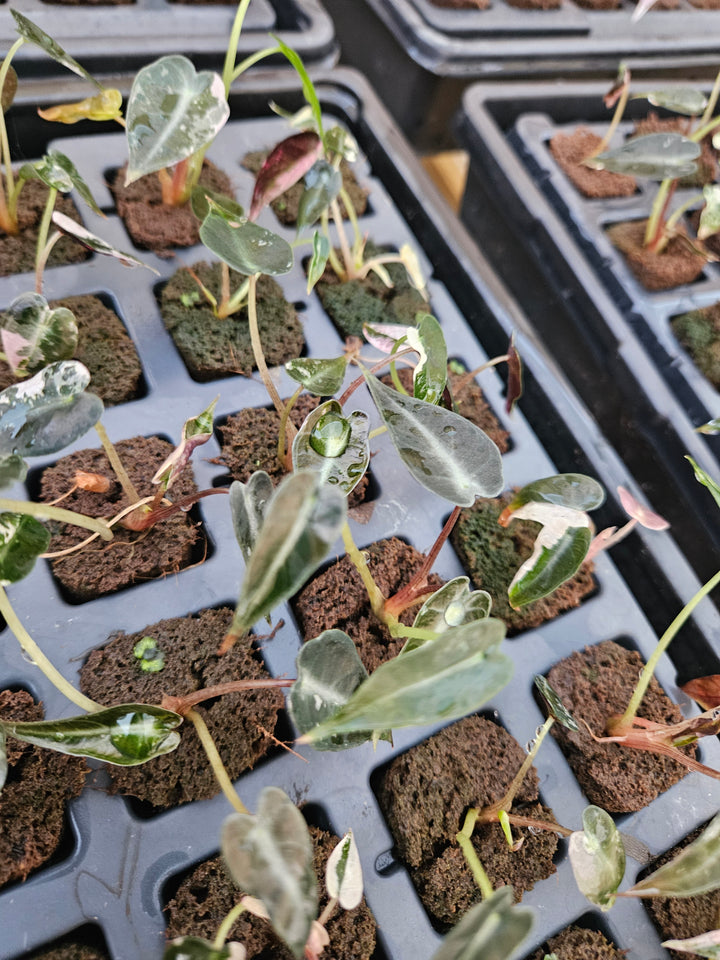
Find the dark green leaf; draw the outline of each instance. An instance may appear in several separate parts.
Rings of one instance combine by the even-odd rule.
[[[145,263],[131,254],[117,250],[105,241],[85,228],[74,220],[55,210],[52,216],[52,221],[61,233],[71,237],[88,249],[97,254],[111,257],[119,260],[123,265],[131,267],[141,266],[158,275],[159,271]]]
[[[245,954],[244,949],[239,943],[227,943],[218,949],[209,941],[193,936],[183,936],[170,941],[166,946],[163,956],[163,960],[244,960]]]
[[[65,754],[94,758],[114,765],[135,766],[174,750],[180,742],[180,734],[176,731],[183,719],[180,715],[160,707],[144,704],[122,704],[92,713],[72,718],[24,723],[20,722],[0,721],[6,732],[18,739]]]
[[[680,114],[693,117],[701,115],[707,105],[707,99],[704,93],[696,88],[678,87],[661,89],[642,94],[633,95],[632,99],[646,98],[651,105],[661,107]]]
[[[230,219],[210,201],[210,211],[200,227],[200,238],[204,245],[232,268],[242,274],[249,275],[260,273],[275,276],[287,273],[293,267],[293,252],[288,242],[276,234],[244,218]]]
[[[465,418],[443,408],[412,397],[404,396],[386,386],[371,374],[363,370],[370,392],[394,443],[401,457],[415,479],[431,491],[457,505],[470,507],[477,496],[495,497],[503,487],[502,465],[500,454],[496,446],[485,433]]]
[[[607,151],[585,161],[586,165],[596,169],[605,169],[614,172],[657,180],[674,179],[694,174],[697,166],[694,161],[699,157],[701,149],[698,144],[678,133],[668,132],[666,133],[654,133],[630,139],[620,147]]]
[[[533,482],[520,489],[514,496],[508,508],[508,512],[515,511],[518,507],[531,502],[547,503],[580,511],[589,511],[597,508],[604,502],[605,493],[601,485],[592,478],[581,474],[567,473],[544,478]]]
[[[257,174],[248,218],[254,222],[262,209],[280,196],[297,182],[311,169],[322,152],[322,143],[317,134],[311,131],[302,131],[287,138],[275,146],[266,159]]]
[[[317,359],[300,357],[289,361],[285,364],[285,368],[290,377],[301,384],[306,390],[317,396],[330,396],[339,391],[343,383],[348,362],[346,355],[337,358],[327,359]]]
[[[134,80],[127,107],[126,118],[129,159],[127,168],[126,185],[149,173],[172,166],[196,153],[211,142],[228,119],[229,109],[221,77],[216,73],[208,71],[197,73],[191,61],[181,55],[163,57],[139,71]]]
[[[604,911],[609,909],[615,901],[617,892],[625,872],[626,857],[622,839],[611,816],[600,808],[592,805],[583,811],[583,830],[574,832],[569,839],[569,855],[576,882],[581,892],[593,903]]]
[[[433,955],[432,960],[506,960],[524,940],[530,930],[533,920],[532,911],[513,904],[513,890],[509,885],[498,888],[489,898],[473,906],[446,937],[438,951]]]
[[[549,683],[545,677],[537,674],[534,678],[535,685],[541,694],[547,705],[550,713],[555,720],[571,731],[578,731],[580,728],[573,717],[562,702],[559,696]]]
[[[300,199],[298,211],[297,224],[298,231],[313,224],[323,213],[337,197],[342,187],[342,174],[325,160],[319,159],[305,176],[305,187]]]
[[[192,190],[190,202],[193,213],[198,220],[202,222],[211,209],[210,200],[218,211],[219,210],[234,219],[242,218],[244,214],[244,207],[232,198],[203,186],[199,185]]]
[[[384,730],[398,727],[420,725],[453,719],[475,711],[507,684],[512,674],[512,661],[498,650],[505,633],[503,621],[488,618],[448,630],[439,639],[381,665],[334,715],[310,731],[304,739],[311,743],[335,735],[368,730]]]
[[[51,534],[41,523],[29,515],[4,512],[0,514],[0,584],[6,586],[22,579],[30,573],[37,557],[48,549]]]
[[[416,318],[417,328],[408,330],[408,343],[417,349],[421,357],[414,371],[414,396],[431,404],[438,404],[444,392],[447,381],[447,350],[444,336],[437,320],[431,314],[418,314]]]
[[[238,637],[279,603],[287,599],[301,587],[321,563],[340,532],[346,516],[346,499],[342,492],[324,483],[318,474],[302,470],[286,477],[276,490],[266,509],[265,518],[246,570],[231,630]]]
[[[18,11],[11,8],[10,12],[15,20],[17,32],[24,40],[38,46],[54,60],[76,74],[90,81],[99,87],[100,85],[89,73],[42,29]]]
[[[315,231],[313,238],[313,254],[308,269],[308,274],[307,293],[309,294],[323,275],[330,255],[331,248],[329,239],[318,231]]]
[[[543,505],[543,526],[535,541],[532,555],[520,567],[509,587],[508,596],[511,604],[515,609],[548,595],[577,573],[587,554],[592,538],[589,519],[585,518],[588,526],[570,526],[574,519],[564,508]],[[582,520],[583,514],[577,511],[571,511],[575,518]],[[534,510],[533,515],[526,518],[538,520],[540,515]],[[513,516],[520,517],[527,508],[522,508]]]
[[[21,482],[25,480],[27,473],[28,466],[25,460],[16,454],[4,457],[0,457],[0,489],[6,488],[17,482]]]
[[[233,880],[241,890],[260,899],[268,910],[273,928],[298,958],[303,957],[305,945],[318,909],[317,883],[313,866],[313,849],[307,825],[299,810],[281,790],[267,786],[260,795],[257,814],[232,814],[223,823],[221,845],[223,855]]]
[[[87,185],[70,159],[65,155],[57,151],[51,150],[45,156],[35,163],[22,165],[18,175],[20,179],[39,179],[49,187],[57,190],[62,193],[68,193],[74,188],[82,198],[95,213],[102,215],[102,212],[95,201]]]
[[[692,457],[686,455],[685,459],[689,461],[693,468],[696,480],[700,483],[707,487],[715,500],[716,504],[720,507],[720,486],[705,470],[700,467]]]
[[[709,824],[698,839],[685,848],[673,859],[636,884],[626,894],[641,897],[694,897],[714,890],[720,887],[720,813]]]
[[[368,441],[369,419],[365,411],[354,411],[347,416],[343,415],[341,406],[337,401],[331,399],[320,405],[308,415],[293,441],[292,454],[294,469],[306,469],[316,471],[325,483],[333,484],[347,496],[362,478],[369,464],[370,454]]]
[[[246,484],[236,481],[231,484],[229,493],[234,532],[247,565],[262,525],[267,504],[272,496],[274,487],[269,476],[265,471],[256,471],[251,475]]]
[[[311,110],[316,131],[324,143],[324,138],[321,106],[315,88],[299,55],[280,38],[276,35],[271,35],[295,70],[300,78],[305,99]]]
[[[78,329],[74,315],[68,308],[51,309],[45,297],[36,293],[26,293],[14,299],[6,312],[1,333],[3,351],[8,363],[16,375],[21,376],[35,373],[48,363],[72,358],[77,346]]]

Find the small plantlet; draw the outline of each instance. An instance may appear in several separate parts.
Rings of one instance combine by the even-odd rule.
[[[165,654],[159,647],[156,640],[152,637],[146,636],[135,644],[132,652],[139,662],[138,667],[144,672],[154,673],[162,671],[165,665]]]

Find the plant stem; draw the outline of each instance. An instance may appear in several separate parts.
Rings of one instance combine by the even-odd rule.
[[[291,452],[292,448],[292,441],[296,432],[294,425],[289,420],[290,413],[298,398],[302,392],[304,386],[300,385],[284,406],[281,416],[278,437],[277,456],[279,462],[284,469],[290,470],[292,466]],[[287,452],[285,448],[286,442],[287,435]]]
[[[42,251],[39,251],[36,260],[36,272],[35,291],[41,295],[42,291],[44,270],[51,252],[54,247],[62,237],[62,233],[56,230],[50,237]]]
[[[699,128],[690,135],[689,139],[698,143],[711,132],[720,125],[720,115]]]
[[[629,97],[630,89],[630,84],[626,83],[617,104],[613,117],[606,133],[597,149],[592,152],[587,159],[594,157],[606,150],[612,139],[622,118]]]
[[[664,236],[663,223],[664,216],[678,180],[666,179],[660,185],[652,207],[651,214],[647,222],[644,240],[644,245],[658,253],[660,244]]]
[[[223,69],[222,78],[224,86],[226,100],[229,95],[230,87],[232,80],[232,74],[235,64],[237,52],[237,48],[239,41],[245,16],[251,0],[240,0],[229,36],[224,62]]]
[[[365,381],[364,375],[360,375],[349,385],[339,399],[340,406],[344,406],[358,387],[362,385]],[[377,372],[385,367],[389,362],[386,357],[379,361],[369,368],[368,372],[373,373]],[[416,352],[409,347],[394,354],[392,359],[395,361]]]
[[[256,296],[258,273],[249,277],[248,296],[248,313],[249,329],[255,362],[259,373],[265,387],[278,413],[282,416],[284,405],[281,400],[269,373],[265,360],[259,333],[257,314],[257,300]]]
[[[478,857],[471,841],[472,834],[479,811],[475,808],[471,808],[467,814],[462,829],[457,833],[456,838],[462,850],[464,856],[484,900],[492,896],[494,890],[481,862]]]
[[[292,678],[270,678],[266,679],[241,680],[230,681],[204,688],[182,696],[164,695],[162,703],[163,707],[177,713],[184,715],[195,706],[210,699],[229,694],[249,690],[272,688],[291,687],[296,680]]]
[[[355,545],[349,525],[346,520],[342,530],[343,541],[346,552],[359,574],[368,594],[373,612],[382,622],[386,623],[384,612],[385,599],[373,578],[364,555]]]
[[[17,616],[3,587],[0,585],[0,612],[25,653],[55,687],[74,704],[84,711],[94,712],[103,709],[101,705],[83,695],[65,678],[58,671],[45,655],[29,634]]]
[[[14,178],[8,137],[4,114],[4,110],[0,109],[0,143],[2,151],[2,160],[5,170],[5,179],[4,190],[0,191],[3,195],[3,213],[7,220],[2,219],[2,225],[6,232],[16,234],[18,230],[16,211],[16,199],[13,203],[14,185]],[[11,62],[15,54],[25,41],[21,36],[12,46],[5,57],[0,68],[0,92],[3,90]]]
[[[5,511],[30,515],[39,520],[50,519],[88,529],[96,533],[105,540],[109,541],[113,539],[113,534],[108,524],[104,519],[90,517],[65,509],[46,504],[0,498],[0,511]]]
[[[213,945],[213,949],[220,951],[225,943],[235,923],[241,914],[247,910],[241,901],[234,905],[225,918],[218,929]]]
[[[347,190],[342,186],[338,195],[342,201],[353,229],[354,237],[354,245],[357,250],[362,246],[363,238],[360,230],[356,212],[351,198]]]
[[[700,129],[710,121],[720,94],[720,72],[717,73],[713,87],[704,111],[699,123]]]
[[[509,812],[514,799],[524,780],[545,737],[554,723],[554,716],[549,716],[545,721],[540,731],[537,735],[530,750],[527,754],[507,791],[501,800],[482,810],[483,821],[493,820],[501,810]]]
[[[141,499],[126,471],[113,444],[112,444],[104,427],[100,421],[95,424],[95,428],[111,467],[117,477],[130,504],[136,503]]]
[[[356,274],[354,261],[352,253],[345,230],[337,199],[334,199],[331,203],[330,208],[337,232],[344,265],[344,276],[340,279],[353,279]]]
[[[248,69],[264,58],[283,52],[279,46],[268,47],[254,53],[246,58],[232,71],[231,82],[236,80]]]
[[[665,631],[645,666],[628,705],[616,728],[616,734],[631,727],[659,660],[673,639],[701,601],[720,583],[720,570],[710,580],[706,582],[683,608]]]
[[[238,796],[228,775],[213,739],[202,716],[191,708],[185,715],[193,724],[206,754],[215,776],[226,798],[236,811],[240,813],[248,814],[249,812]]]
[[[41,222],[38,231],[36,247],[36,293],[42,293],[42,256],[47,240],[52,216],[58,191],[56,188],[50,187]]]

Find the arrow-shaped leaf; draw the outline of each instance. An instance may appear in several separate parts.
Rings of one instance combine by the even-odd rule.
[[[328,859],[326,870],[326,887],[329,896],[337,900],[340,906],[346,910],[353,910],[360,904],[363,894],[363,877],[359,854],[351,829],[335,847]]]
[[[95,201],[86,183],[70,159],[59,151],[51,150],[42,158],[34,163],[25,164],[21,167],[18,175],[20,180],[29,179],[39,179],[49,187],[63,193],[69,193],[74,188],[89,207],[96,213],[102,216],[102,212]]]
[[[189,461],[196,447],[204,444],[212,437],[214,411],[219,397],[216,397],[208,407],[200,414],[185,421],[180,442],[161,465],[152,478],[152,483],[163,486],[163,490],[167,491],[178,477]]]
[[[18,11],[11,7],[10,12],[15,20],[17,32],[24,40],[38,46],[53,59],[68,69],[99,87],[100,85],[88,72],[42,29]]]
[[[293,267],[293,254],[292,249],[286,240],[245,218],[233,218],[210,200],[210,210],[200,228],[199,235],[204,245],[232,268],[242,274],[251,275],[258,273],[275,276],[287,273]]]
[[[290,377],[301,384],[309,392],[317,396],[331,396],[339,391],[343,383],[347,367],[347,356],[336,357],[338,358],[324,359],[307,358],[303,357],[292,359],[285,364],[285,369]]]

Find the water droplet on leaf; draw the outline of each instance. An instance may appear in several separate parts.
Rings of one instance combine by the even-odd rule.
[[[340,456],[345,452],[351,437],[351,428],[348,420],[339,414],[330,412],[320,418],[310,434],[309,443],[312,449],[323,457],[334,458]]]

